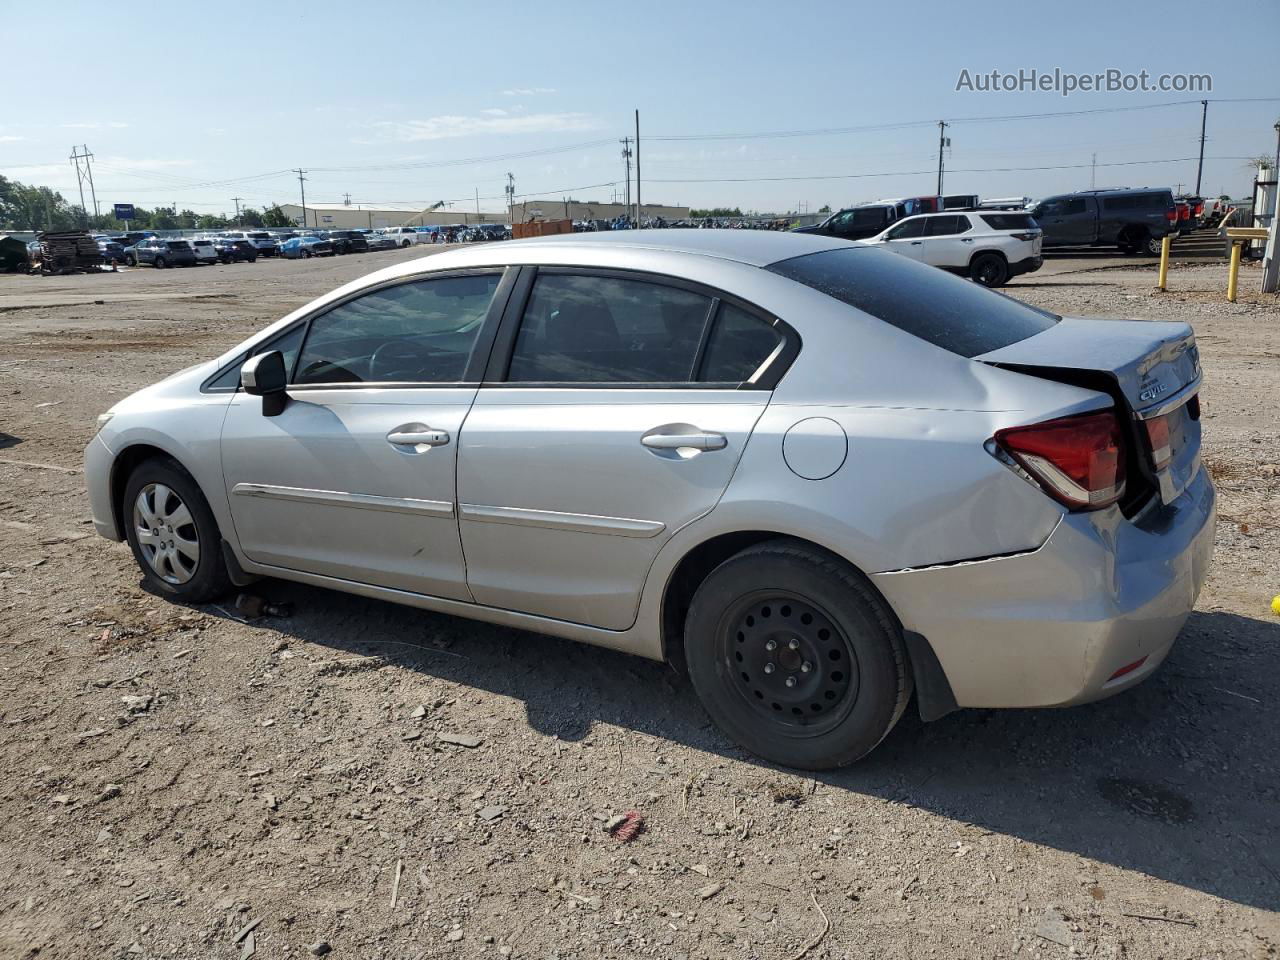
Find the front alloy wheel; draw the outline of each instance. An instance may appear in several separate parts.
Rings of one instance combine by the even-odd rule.
[[[192,477],[175,462],[161,458],[146,460],[136,468],[127,481],[120,506],[129,545],[151,589],[185,602],[203,603],[224,594],[231,585],[221,550],[221,535],[209,505]]]
[[[198,567],[200,556],[199,533],[189,509],[176,492],[164,484],[152,483],[143,487],[134,501],[133,518],[135,533],[142,555],[155,574],[167,583],[180,585],[189,581]]]

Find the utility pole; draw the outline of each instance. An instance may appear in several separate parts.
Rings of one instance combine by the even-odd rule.
[[[243,228],[243,224],[240,212],[240,203],[245,198],[234,197],[236,198],[232,198],[235,205],[237,226]]]
[[[642,229],[642,212],[641,191],[640,126],[638,109],[635,109],[635,149],[636,171],[636,229]]]
[[[937,195],[939,197],[943,196],[944,174],[944,147],[950,146],[950,141],[945,135],[945,131],[948,125],[945,121],[939,121],[939,139],[938,162]]]
[[[625,137],[620,141],[623,145],[622,156],[624,160],[624,178],[625,180],[624,203],[629,217],[631,213],[631,163],[632,153],[630,143],[630,137]]]
[[[475,190],[475,201],[477,218],[477,222],[479,222],[480,214],[480,205],[478,191],[478,186]]]
[[[1200,138],[1199,160],[1197,171],[1197,178],[1195,192],[1196,197],[1200,195],[1203,168],[1206,133],[1207,114],[1208,100],[1202,100],[1202,124]]]
[[[514,175],[508,171],[507,178],[508,182],[505,188],[508,204],[508,217],[514,228],[514,208],[515,186]]]
[[[305,179],[304,175],[306,171],[300,168],[296,168],[292,171],[297,173],[300,185],[301,196],[302,216],[303,221],[302,225],[305,229],[307,225],[307,212],[305,200]]]
[[[91,160],[93,156],[88,150],[87,145],[73,146],[70,159],[75,166],[80,196],[80,206],[87,218],[87,208],[85,204],[83,187],[86,180],[89,183],[95,218],[100,215],[92,173]],[[84,160],[84,170],[82,171],[79,163]]]
[[[351,194],[348,192],[344,194],[344,206],[351,206]]]
[[[1096,161],[1097,155],[1095,151],[1092,155],[1091,164],[1091,190],[1096,188]]]

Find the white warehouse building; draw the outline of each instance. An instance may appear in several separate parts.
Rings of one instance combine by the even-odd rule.
[[[307,203],[304,222],[302,205],[287,203],[280,205],[282,211],[299,226],[323,229],[352,229],[359,228],[374,229],[382,227],[496,223],[503,224],[508,223],[506,211],[478,213],[459,209],[440,208],[435,210],[408,205],[382,205],[376,206],[339,203]]]

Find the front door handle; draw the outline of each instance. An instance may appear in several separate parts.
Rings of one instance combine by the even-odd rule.
[[[441,446],[449,443],[451,438],[447,431],[434,429],[422,424],[406,424],[393,430],[386,435],[386,440],[394,446],[410,448],[417,452],[423,452],[430,447]]]
[[[722,435],[714,433],[657,433],[644,435],[641,439],[642,445],[655,450],[672,451],[686,448],[701,451],[710,451],[724,449],[727,445],[727,439]]]

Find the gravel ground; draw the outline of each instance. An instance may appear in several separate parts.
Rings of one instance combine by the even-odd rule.
[[[1205,456],[1221,492],[1217,553],[1206,590],[1166,665],[1146,684],[1112,700],[1064,711],[963,711],[926,726],[909,715],[869,760],[833,775],[799,776],[746,757],[711,726],[684,679],[666,667],[612,652],[285,583],[264,583],[265,595],[296,604],[294,617],[241,622],[231,606],[179,607],[144,592],[127,548],[93,537],[79,464],[97,412],[162,375],[215,354],[272,319],[349,278],[418,253],[392,252],[340,259],[57,278],[0,277],[0,734],[0,958],[273,958],[329,954],[338,958],[493,957],[827,958],[990,957],[1266,958],[1280,951],[1280,621],[1267,608],[1280,589],[1280,363],[1280,310],[1273,296],[1224,303],[1222,265],[1175,267],[1170,293],[1153,295],[1151,265],[1057,259],[1007,292],[1058,312],[1186,320],[1196,325],[1205,369]],[[626,844],[605,832],[604,820],[632,809],[643,815],[645,830]]]

